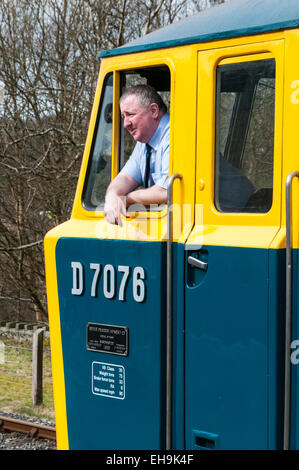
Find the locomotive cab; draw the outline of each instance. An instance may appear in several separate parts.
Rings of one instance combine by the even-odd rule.
[[[296,56],[299,46],[299,7],[296,0],[290,0],[288,8],[278,0],[233,0],[152,33],[117,49],[101,52],[101,68],[71,218],[48,233],[45,240],[45,255],[57,437],[58,447],[62,449],[264,449],[299,448],[296,356],[291,355],[298,333],[298,215],[294,209],[298,204],[298,162],[297,141],[299,66]],[[168,202],[162,205],[132,206],[120,226],[107,223],[103,210],[107,187],[128,160],[135,144],[124,130],[118,100],[128,86],[141,83],[150,84],[161,94],[170,115]]]

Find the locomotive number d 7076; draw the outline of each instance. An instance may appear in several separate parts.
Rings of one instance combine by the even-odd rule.
[[[89,288],[90,297],[97,297],[99,294],[99,290],[101,289],[105,298],[112,299],[116,297],[121,301],[125,301],[127,289],[129,284],[132,284],[132,293],[134,301],[139,302],[143,302],[146,294],[146,286],[145,282],[146,274],[144,268],[139,266],[133,267],[122,265],[115,267],[111,264],[107,264],[103,266],[99,263],[89,263],[87,269],[92,271],[91,277],[85,275],[86,271],[86,266],[82,263],[74,260],[71,264],[73,275],[73,282],[71,292],[71,294],[79,296],[84,294],[86,290],[86,278],[92,278]],[[132,283],[130,283],[131,277],[132,279]],[[120,281],[117,282],[119,277]]]

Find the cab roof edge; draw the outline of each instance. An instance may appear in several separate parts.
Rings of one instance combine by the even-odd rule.
[[[117,48],[113,49],[104,50],[99,53],[100,58],[127,54],[197,43],[263,33],[299,27],[299,4],[298,0],[286,0],[284,3],[279,0],[231,0],[212,8],[209,8],[197,14],[157,30]]]

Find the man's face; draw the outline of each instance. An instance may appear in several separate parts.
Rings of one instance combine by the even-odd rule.
[[[142,143],[146,143],[150,140],[158,125],[158,119],[159,111],[158,106],[154,103],[147,107],[140,105],[138,98],[134,95],[128,95],[121,103],[120,108],[124,123],[124,128],[133,136],[134,140]]]

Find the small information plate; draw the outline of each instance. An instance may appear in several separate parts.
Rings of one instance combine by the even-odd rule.
[[[125,399],[125,370],[123,366],[114,364],[110,364],[98,362],[92,362],[92,392],[94,395],[98,395],[110,398]]]
[[[89,350],[125,356],[128,356],[128,338],[129,332],[128,327],[99,324],[92,323],[88,323],[87,328],[87,349]]]

